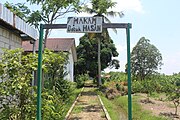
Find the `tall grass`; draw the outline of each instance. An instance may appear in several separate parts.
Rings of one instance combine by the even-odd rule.
[[[77,89],[77,87],[73,92],[68,101],[65,102],[67,103],[63,105],[65,115],[64,113],[62,118],[65,118],[66,114],[72,105],[76,98],[79,94],[80,93],[82,88]]]
[[[139,103],[138,105],[138,98],[137,96],[133,96],[132,101],[132,112],[133,120],[168,120],[165,118],[153,116],[151,112],[146,110],[143,110],[141,106],[140,105]],[[119,106],[121,106],[126,112],[128,109],[128,101],[127,96],[122,96],[120,97],[119,97],[115,99],[114,99],[113,103]]]
[[[118,97],[113,100],[109,100],[104,96],[101,94],[100,95],[102,100],[108,112],[109,113],[112,120],[124,120],[125,117],[127,117],[128,105],[128,101],[127,96],[122,96]],[[138,102],[138,98],[137,96],[133,96],[132,101],[132,112],[133,120],[168,120],[165,118],[154,116],[152,115],[150,111],[144,110],[142,108]]]

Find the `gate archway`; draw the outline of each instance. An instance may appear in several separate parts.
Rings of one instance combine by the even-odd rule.
[[[38,59],[38,76],[37,93],[37,120],[41,120],[41,90],[42,74],[42,53],[43,37],[43,33],[44,29],[65,29],[67,28],[67,24],[42,24],[40,25],[39,42]],[[127,56],[128,70],[127,68],[128,76],[128,120],[132,120],[132,106],[131,89],[131,71],[130,54],[130,29],[132,28],[132,24],[130,23],[102,23],[102,28],[113,28],[126,29],[127,45]]]

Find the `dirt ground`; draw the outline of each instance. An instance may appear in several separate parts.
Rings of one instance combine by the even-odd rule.
[[[105,116],[105,114],[98,98],[98,97],[95,92],[93,92],[95,88],[85,87],[83,92],[82,93],[75,106],[73,110],[68,119],[69,120],[107,120]]]
[[[150,100],[150,103],[141,102],[147,99],[148,98],[146,94],[137,94],[141,96],[141,100],[140,98],[139,102],[141,105],[143,109],[151,111],[152,113],[153,114],[157,116],[161,116],[159,115],[165,116],[171,120],[180,120],[180,105],[178,108],[178,116],[173,115],[175,110],[173,102],[163,101],[162,101],[152,98],[148,99]]]

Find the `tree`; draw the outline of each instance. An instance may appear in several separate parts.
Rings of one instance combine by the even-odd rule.
[[[95,37],[90,40],[88,34],[85,34],[84,36],[80,38],[80,42],[78,46],[77,47],[77,56],[78,60],[75,66],[76,68],[75,70],[76,74],[83,74],[88,72],[91,77],[96,77],[98,74],[98,66],[97,59],[98,55],[97,50],[98,52],[98,47],[97,42],[98,44],[97,38]],[[101,70],[103,70],[108,67],[112,67],[119,68],[119,61],[111,58],[114,57],[118,56],[118,52],[117,51],[114,43],[113,42],[113,41],[108,34],[108,33],[107,29],[104,29],[103,32],[103,34],[101,38]]]
[[[19,13],[16,15],[18,15],[31,25],[34,25],[36,29],[38,29],[40,23],[49,24],[53,24],[57,21],[56,20],[65,16],[65,14],[72,12],[79,12],[80,8],[81,10],[80,0],[27,0],[26,1],[31,3],[29,4],[36,4],[40,6],[40,10],[32,11],[29,10],[28,7],[21,3],[16,4],[14,5],[7,2],[6,5],[12,12],[17,13]],[[46,29],[45,31],[44,44],[45,49],[46,47],[46,41],[50,32],[50,29]]]
[[[169,101],[173,102],[175,110],[174,113],[174,115],[178,116],[178,107],[180,104],[180,85],[179,87],[178,82],[180,82],[180,75],[178,74],[174,74],[170,76],[166,76],[166,79],[162,79],[164,80],[160,83],[163,83],[163,87],[162,87],[164,92],[165,92]]]
[[[121,17],[124,16],[123,12],[108,11],[110,10],[108,9],[115,7],[116,3],[117,2],[112,2],[112,0],[91,0],[92,7],[89,7],[86,5],[82,8],[83,12],[86,12],[90,14],[96,14],[93,16],[100,16],[104,18],[102,19],[106,20],[103,22],[107,22],[109,23],[111,22],[108,18],[107,16],[115,17],[117,16]],[[116,29],[112,29],[116,32],[117,32]]]
[[[6,7],[16,15],[22,19],[26,21],[28,17],[28,16],[31,12],[31,10],[24,4],[26,3],[20,3],[14,4],[7,2],[5,3],[5,7]]]
[[[87,6],[83,7],[83,11],[91,14],[96,14],[93,16],[99,16],[103,18],[103,23],[105,22],[109,22],[110,24],[110,20],[106,17],[106,15],[113,16],[113,17],[117,15],[121,16],[119,17],[123,16],[123,13],[121,12],[108,11],[108,9],[114,7],[116,3],[117,2],[113,2],[110,0],[91,0],[92,8],[90,8]],[[105,49],[101,49],[101,46],[104,47],[101,45],[100,45],[102,41],[102,36],[103,37],[104,37],[103,39],[108,39],[106,40],[110,39],[107,29],[103,30],[105,32],[101,34],[89,34],[89,38],[91,39],[92,37],[96,38],[97,41],[98,39],[98,43],[95,44],[98,44],[98,51],[97,49],[98,53],[98,85],[100,86],[102,84],[100,74],[101,70],[102,70],[106,67],[107,67],[107,64],[103,64],[101,65],[101,62],[103,62],[99,59],[101,58],[104,60],[102,61],[106,61],[106,63],[109,62],[107,63],[111,62],[111,64],[113,64],[117,63],[116,66],[117,68],[119,63],[119,61],[118,60],[114,60],[112,61],[108,59],[107,60],[102,58],[102,57],[100,57],[100,51],[106,53],[107,53],[107,57],[109,53],[109,50],[104,48]],[[90,63],[95,67],[97,67],[95,63]],[[95,71],[93,69],[93,76],[95,75]],[[116,29],[112,29],[116,32],[117,32]],[[84,59],[81,59],[81,63],[82,61]],[[112,57],[111,55],[108,57]],[[89,67],[89,62],[88,65]],[[84,60],[86,60],[85,58]],[[106,66],[102,66],[104,65]],[[103,36],[104,35],[106,36]],[[115,46],[114,47],[115,49]],[[91,74],[91,71],[90,72]]]
[[[175,87],[173,86],[170,91],[169,90],[167,95],[169,100],[173,102],[175,109],[175,110],[174,114],[177,115],[178,115],[178,107],[180,104],[180,87]]]
[[[131,53],[131,60],[132,74],[136,77],[142,79],[140,80],[144,80],[146,76],[153,74],[157,70],[161,67],[162,63],[162,56],[159,50],[152,44],[150,44],[150,40],[149,40],[144,37],[142,37],[138,42],[134,48],[133,49]]]

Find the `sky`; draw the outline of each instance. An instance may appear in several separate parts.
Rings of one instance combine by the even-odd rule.
[[[150,40],[150,43],[156,46],[159,50],[162,55],[163,59],[163,65],[159,71],[161,73],[167,74],[169,75],[175,73],[179,73],[180,71],[180,14],[178,13],[180,10],[180,0],[111,0],[117,2],[116,7],[111,9],[118,12],[122,11],[126,15],[122,18],[117,17],[113,18],[108,17],[112,23],[132,23],[132,29],[130,30],[131,34],[130,39],[131,37],[131,51],[133,47],[134,47],[141,37],[145,37],[145,38]],[[127,60],[127,54],[126,33],[125,29],[117,29],[117,35],[111,30],[109,30],[110,35],[113,40],[118,51],[120,55],[116,59],[120,60],[120,69],[116,70],[112,69],[106,69],[105,72],[112,71],[124,71]],[[79,43],[79,39],[84,33],[66,33],[66,30],[62,30],[52,30],[50,37],[74,37],[76,41],[76,47]],[[81,17],[87,16],[91,17],[93,15],[88,15],[84,13],[78,15],[74,14],[66,15],[66,17],[57,22],[58,24],[63,23],[67,23],[67,17],[72,17],[76,16]],[[25,0],[7,0],[11,3],[17,3],[19,2],[24,3]],[[6,0],[0,0],[0,3],[5,3]],[[28,5],[31,9],[35,6]]]

